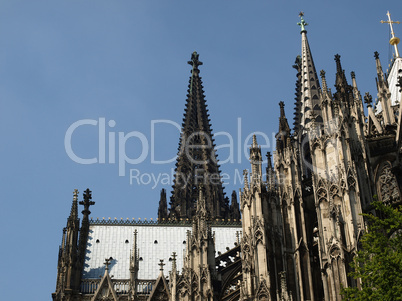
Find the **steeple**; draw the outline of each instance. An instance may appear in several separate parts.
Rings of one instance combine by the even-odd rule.
[[[300,122],[301,128],[309,128],[312,116],[315,114],[317,123],[321,123],[322,121],[319,93],[320,86],[318,78],[307,37],[307,31],[304,27],[308,25],[303,18],[303,14],[302,11],[299,15],[301,20],[298,24],[301,28],[301,39],[302,49],[300,67],[300,78],[301,82],[300,91],[300,104],[296,107],[300,110],[297,115],[300,116]]]
[[[169,217],[178,219],[182,218],[191,219],[195,212],[195,206],[198,196],[198,188],[199,184],[203,184],[207,208],[210,213],[212,218],[227,218],[229,214],[228,200],[224,196],[223,188],[210,121],[205,98],[201,78],[199,75],[199,66],[203,64],[199,60],[198,52],[193,52],[189,63],[192,67],[184,116],[181,135],[172,195],[171,197]]]

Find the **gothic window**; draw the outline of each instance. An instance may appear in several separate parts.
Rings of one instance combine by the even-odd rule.
[[[379,199],[386,204],[390,204],[394,203],[399,202],[400,198],[400,194],[398,186],[395,175],[392,172],[391,168],[391,164],[387,161],[382,168],[379,174],[377,185],[378,189]]]

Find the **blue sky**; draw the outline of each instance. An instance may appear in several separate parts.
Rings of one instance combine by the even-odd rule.
[[[4,300],[48,300],[55,287],[58,248],[71,204],[73,188],[82,192],[89,187],[93,192],[92,217],[156,218],[160,188],[166,188],[170,196],[170,185],[154,184],[152,176],[169,175],[175,163],[153,164],[150,151],[153,147],[156,161],[172,159],[177,152],[179,133],[172,122],[181,124],[191,67],[187,63],[193,51],[197,51],[203,64],[200,69],[214,133],[227,132],[233,139],[233,162],[222,164],[221,169],[229,178],[225,187],[227,195],[241,187],[234,176],[250,165],[242,150],[249,134],[262,131],[269,139],[269,146],[262,148],[264,152],[274,150],[273,134],[277,132],[279,112],[278,101],[285,101],[288,120],[293,124],[293,109],[296,74],[292,66],[301,49],[298,13],[304,10],[310,44],[317,71],[324,69],[327,73],[327,81],[333,88],[335,73],[334,54],[339,53],[347,75],[354,70],[361,93],[369,92],[376,96],[374,51],[378,51],[385,70],[390,57],[388,25],[380,24],[389,9],[393,19],[402,21],[402,3],[398,1],[292,1],[288,0],[250,1],[100,0],[19,1],[3,0],[0,4],[0,161],[1,205],[0,216],[1,254],[0,294]],[[98,123],[106,120],[105,136],[116,135],[115,164],[109,161],[109,139],[106,139],[106,163],[80,164],[69,158],[65,148],[65,135],[71,125],[80,120],[91,120],[98,125],[82,125],[72,134],[71,147],[76,155],[83,158],[99,158]],[[119,132],[143,137],[151,146],[139,163],[126,165],[126,174],[119,177]],[[124,151],[130,158],[139,158],[144,149],[139,138],[128,139]],[[216,137],[221,161],[230,157],[227,136]],[[130,169],[148,185],[134,181],[130,184]],[[170,123],[156,123],[152,144],[151,123],[167,119]],[[395,25],[395,33],[402,38],[402,25]]]

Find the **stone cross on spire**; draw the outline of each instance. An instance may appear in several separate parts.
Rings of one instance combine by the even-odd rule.
[[[305,28],[305,26],[309,25],[307,24],[303,18],[304,14],[305,13],[301,12],[300,11],[299,16],[301,19],[301,21],[296,24],[299,25],[301,28],[301,33],[303,32],[307,32]]]
[[[392,36],[389,42],[390,44],[394,46],[395,50],[395,53],[396,57],[399,57],[399,52],[397,46],[400,41],[400,39],[396,37],[395,36],[392,25],[393,23],[400,24],[400,22],[398,21],[393,21],[391,20],[391,16],[389,12],[390,11],[387,11],[388,21],[384,21],[382,20],[379,22],[384,23],[388,23],[390,26],[391,36]]]
[[[163,270],[163,266],[166,264],[162,263],[165,261],[162,259],[160,259],[160,263],[158,265],[160,266],[160,270],[162,273]]]
[[[172,270],[175,271],[176,269],[176,259],[177,255],[176,252],[173,252],[172,255]]]
[[[91,192],[88,187],[84,192],[83,196],[84,200],[85,201],[80,201],[79,204],[84,206],[84,211],[83,209],[82,214],[87,216],[91,213],[89,210],[89,208],[90,206],[95,204],[95,202],[90,200],[92,199],[91,193],[93,192]]]
[[[106,267],[105,266],[105,270],[109,270],[109,265],[112,263],[110,262],[114,259],[111,257],[110,258],[106,258],[104,263]]]
[[[191,59],[191,61],[188,61],[188,65],[189,64],[193,66],[193,70],[197,69],[198,71],[198,66],[202,65],[204,64],[200,61],[199,60],[199,55],[195,50],[192,54]]]

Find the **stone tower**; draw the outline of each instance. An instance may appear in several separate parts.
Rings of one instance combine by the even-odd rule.
[[[236,208],[236,202],[229,208],[229,200],[225,195],[222,183],[218,161],[208,112],[201,79],[199,75],[200,71],[198,67],[203,64],[199,60],[199,56],[195,51],[191,57],[191,61],[188,62],[192,67],[182,128],[176,165],[173,189],[170,201],[170,208],[168,213],[165,197],[162,191],[158,217],[160,220],[167,219],[191,219],[194,215],[196,211],[196,204],[199,193],[198,188],[200,184],[204,187],[204,194],[206,203],[206,207],[213,219],[240,218],[238,204]]]

